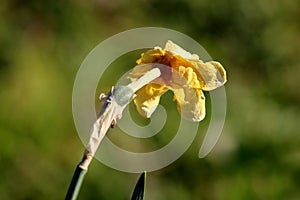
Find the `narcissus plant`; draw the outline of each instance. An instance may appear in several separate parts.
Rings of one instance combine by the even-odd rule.
[[[164,50],[160,47],[156,47],[142,54],[141,58],[137,60],[137,64],[129,75],[131,83],[126,86],[120,86],[112,87],[111,91],[108,95],[100,94],[100,99],[103,105],[96,121],[94,122],[89,140],[84,152],[82,160],[77,166],[65,198],[67,200],[76,200],[82,181],[95,154],[99,146],[110,127],[114,127],[118,119],[122,118],[122,113],[126,106],[134,99],[138,112],[143,116],[149,118],[159,104],[160,98],[164,93],[170,90],[174,93],[174,99],[177,103],[177,107],[183,117],[189,120],[197,122],[201,121],[205,116],[205,99],[203,91],[209,91],[217,88],[223,85],[227,80],[225,71],[222,65],[217,61],[203,62],[197,55],[189,53],[171,41],[167,41]],[[132,195],[132,199],[142,200],[144,198],[145,180],[145,173],[143,173],[136,186]]]

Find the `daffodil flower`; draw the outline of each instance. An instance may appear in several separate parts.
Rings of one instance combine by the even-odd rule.
[[[130,80],[134,81],[152,69],[158,67],[161,71],[161,76],[154,81],[146,85],[137,91],[134,100],[138,112],[144,117],[149,118],[159,104],[160,98],[166,91],[171,90],[174,94],[174,99],[177,103],[177,108],[184,118],[197,122],[202,120],[205,116],[205,97],[202,91],[208,91],[213,90],[223,85],[227,81],[226,72],[220,63],[215,61],[205,62],[199,59],[198,55],[190,53],[183,49],[179,46],[168,40],[163,50],[161,47],[156,47],[142,54],[140,59],[137,60],[137,65],[129,75]]]

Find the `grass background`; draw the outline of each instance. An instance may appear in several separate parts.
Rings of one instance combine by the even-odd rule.
[[[262,199],[298,199],[300,195],[300,137],[299,133],[300,105],[299,79],[300,71],[300,51],[299,1],[291,0],[256,0],[250,1],[226,0],[218,1],[214,0],[166,1],[150,0],[132,1],[120,0],[116,1],[100,0],[85,1],[81,0],[44,1],[34,0],[2,0],[0,7],[0,183],[0,199],[63,199],[76,164],[81,157],[84,148],[76,132],[72,116],[71,102],[73,83],[78,69],[85,56],[100,42],[112,35],[128,29],[147,26],[157,26],[173,29],[187,34],[202,44],[214,59],[220,61],[226,68],[229,80],[226,84],[228,107],[224,131],[214,150],[205,158],[200,160],[197,156],[203,134],[209,123],[208,118],[201,123],[197,137],[186,153],[178,160],[164,169],[148,174],[147,181],[146,199],[229,199],[233,200]],[[111,169],[97,161],[93,161],[84,183],[78,199],[128,199],[138,178],[138,174],[128,174]],[[112,75],[107,80],[99,83],[100,90],[107,91],[115,79]],[[130,56],[123,62],[115,62],[129,69],[134,65],[135,56]],[[171,94],[167,94],[163,102],[172,113],[176,106],[170,103]],[[162,140],[167,142],[171,135],[162,135]],[[151,143],[154,147],[161,144],[156,140]],[[138,118],[136,123],[147,123]]]

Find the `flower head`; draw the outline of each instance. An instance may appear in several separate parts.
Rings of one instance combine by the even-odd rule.
[[[223,85],[227,81],[226,76],[226,72],[220,63],[215,61],[204,62],[195,54],[191,54],[172,42],[168,40],[164,49],[157,47],[142,54],[140,59],[137,60],[137,66],[132,71],[129,76],[130,80],[133,81],[140,77],[155,67],[158,67],[161,71],[161,76],[153,82],[146,85],[136,92],[136,96],[134,99],[138,112],[143,116],[149,118],[156,108],[159,103],[160,98],[166,91],[171,90],[174,94],[174,99],[177,103],[177,108],[184,118],[194,121],[201,121],[205,116],[205,98],[202,91],[209,91],[217,88]]]

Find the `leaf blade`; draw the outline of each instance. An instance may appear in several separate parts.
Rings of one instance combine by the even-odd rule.
[[[143,200],[144,198],[146,182],[146,172],[143,172],[139,178],[136,184],[132,195],[131,200]]]

